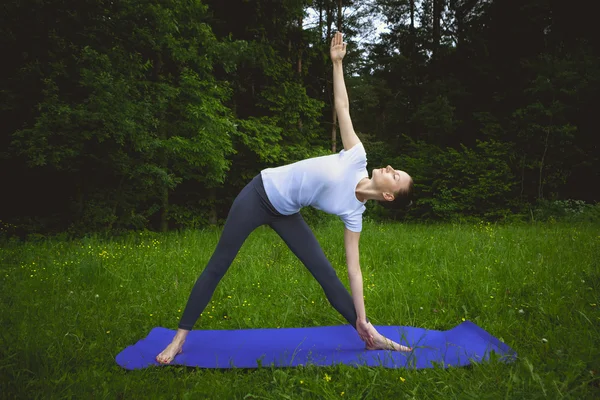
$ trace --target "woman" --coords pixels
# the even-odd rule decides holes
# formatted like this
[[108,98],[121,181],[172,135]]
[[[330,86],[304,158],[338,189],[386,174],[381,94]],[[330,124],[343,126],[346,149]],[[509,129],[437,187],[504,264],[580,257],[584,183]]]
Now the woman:
[[[344,149],[338,154],[308,159],[282,167],[265,169],[242,190],[233,203],[218,244],[209,262],[194,286],[179,324],[179,328],[173,340],[155,359],[161,363],[170,363],[177,354],[181,352],[185,338],[210,300],[218,283],[223,277],[248,235],[259,226],[267,224],[276,231],[321,285],[330,303],[356,330],[368,349],[390,349],[400,351],[412,350],[382,336],[367,319],[364,304],[362,276],[359,263],[359,239],[362,228],[362,215],[367,199],[390,203],[400,197],[407,197],[412,189],[412,180],[407,173],[390,167],[374,169],[370,180],[366,168],[367,162],[364,148],[354,131],[349,112],[349,104],[343,76],[342,60],[346,52],[346,45],[342,40],[342,34],[338,32],[332,40],[330,52],[333,64],[335,106],[338,118]],[[352,296],[348,293],[325,256],[314,235],[299,213],[300,208],[309,205],[340,217],[345,225],[344,241]]]

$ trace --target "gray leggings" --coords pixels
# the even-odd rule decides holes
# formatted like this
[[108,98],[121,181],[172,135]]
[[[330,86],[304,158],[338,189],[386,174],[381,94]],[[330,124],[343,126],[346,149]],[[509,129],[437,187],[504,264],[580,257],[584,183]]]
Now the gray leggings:
[[207,265],[194,285],[179,324],[180,329],[191,330],[210,300],[217,285],[227,271],[245,240],[253,230],[262,225],[267,224],[276,231],[292,251],[308,269],[324,290],[326,297],[334,308],[356,329],[357,316],[352,298],[337,276],[335,271],[327,259],[317,240],[299,212],[286,217],[277,212],[266,195],[260,173],[238,194],[230,210],[221,236],[217,246]]

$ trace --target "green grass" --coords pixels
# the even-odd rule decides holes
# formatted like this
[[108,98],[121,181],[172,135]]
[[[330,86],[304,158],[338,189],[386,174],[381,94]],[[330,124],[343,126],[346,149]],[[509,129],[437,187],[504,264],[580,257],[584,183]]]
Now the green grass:
[[[110,240],[94,238],[75,241],[50,240],[25,243],[5,243],[0,252],[0,393],[2,398],[328,398],[420,398],[596,398],[600,396],[600,229],[594,225],[553,224],[535,225],[410,225],[365,223],[361,239],[361,266],[363,271],[367,313],[375,325],[405,325],[448,330],[468,318],[518,351],[518,360],[508,365],[495,360],[465,368],[410,370],[342,366],[211,370],[177,367],[152,368],[126,372],[115,363],[115,356],[125,347],[146,336],[154,326],[175,329],[191,288],[218,242],[220,229],[163,234],[143,233]],[[262,226],[248,238],[197,325],[196,329],[224,329],[334,325],[346,323],[328,303],[317,283],[272,230]],[[348,286],[343,248],[343,227],[339,221],[320,225],[314,232],[343,282]]]

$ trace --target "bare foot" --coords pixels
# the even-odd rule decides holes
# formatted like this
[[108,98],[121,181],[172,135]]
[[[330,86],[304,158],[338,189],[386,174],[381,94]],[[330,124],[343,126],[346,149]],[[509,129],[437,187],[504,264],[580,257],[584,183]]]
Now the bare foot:
[[175,356],[181,353],[183,344],[178,341],[173,341],[156,357],[156,361],[162,364],[169,364],[173,360]]
[[366,344],[366,348],[369,350],[390,350],[408,352],[412,351],[412,348],[401,345],[387,338],[382,335],[371,325],[374,345],[372,346]]
[[178,329],[176,334],[169,345],[156,357],[156,361],[162,364],[169,364],[176,356],[182,352],[182,348],[187,336],[190,331],[183,329]]

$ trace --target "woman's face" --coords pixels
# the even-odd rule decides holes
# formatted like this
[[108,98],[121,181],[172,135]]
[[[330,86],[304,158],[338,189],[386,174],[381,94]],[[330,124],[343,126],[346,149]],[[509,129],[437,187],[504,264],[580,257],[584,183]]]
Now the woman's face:
[[410,176],[404,171],[394,169],[389,165],[386,167],[377,169],[373,169],[372,178],[377,189],[381,192],[393,194],[403,189],[407,190],[410,182]]

